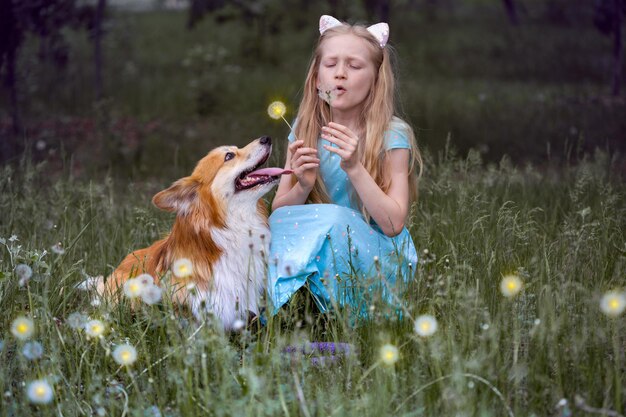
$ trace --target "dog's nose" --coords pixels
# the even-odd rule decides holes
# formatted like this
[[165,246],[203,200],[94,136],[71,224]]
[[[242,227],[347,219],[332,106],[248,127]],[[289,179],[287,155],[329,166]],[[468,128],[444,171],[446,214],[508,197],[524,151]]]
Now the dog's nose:
[[266,145],[271,145],[271,137],[267,136],[262,136],[260,139],[260,143]]

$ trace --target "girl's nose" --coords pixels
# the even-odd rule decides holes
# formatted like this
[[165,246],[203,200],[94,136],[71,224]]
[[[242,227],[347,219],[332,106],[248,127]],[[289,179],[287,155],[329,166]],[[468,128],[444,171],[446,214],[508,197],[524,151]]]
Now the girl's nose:
[[342,64],[338,64],[336,67],[335,78],[341,79],[345,79],[345,66]]

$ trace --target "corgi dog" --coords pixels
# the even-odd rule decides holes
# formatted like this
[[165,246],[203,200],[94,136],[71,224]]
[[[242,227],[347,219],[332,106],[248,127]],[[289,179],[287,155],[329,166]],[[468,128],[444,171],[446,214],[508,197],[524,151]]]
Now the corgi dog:
[[268,213],[261,198],[275,186],[282,175],[293,172],[279,168],[259,168],[269,158],[272,147],[270,137],[263,136],[240,149],[234,146],[222,146],[213,150],[200,160],[190,176],[179,179],[168,188],[156,194],[152,200],[156,207],[177,214],[170,234],[146,248],[137,250],[128,255],[106,280],[100,279],[94,284],[99,297],[119,296],[119,289],[130,279],[143,273],[150,274],[157,282],[180,258],[191,261],[191,274],[181,277],[171,273],[172,299],[174,303],[188,306],[198,320],[206,313],[211,313],[221,321],[226,331],[238,326],[237,320],[247,321],[250,315],[259,315],[259,297],[264,293],[266,278],[266,263],[269,250],[270,232],[267,220]]

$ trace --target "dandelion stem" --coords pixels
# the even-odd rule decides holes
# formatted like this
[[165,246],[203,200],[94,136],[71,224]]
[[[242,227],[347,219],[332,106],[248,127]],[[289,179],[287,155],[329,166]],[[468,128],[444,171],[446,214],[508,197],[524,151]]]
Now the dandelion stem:
[[364,374],[362,375],[357,384],[357,386],[360,386],[361,384],[370,373],[380,365],[381,361],[380,360],[376,362],[366,370]]
[[[138,378],[147,372],[152,368],[166,359],[185,346],[181,345],[171,351],[150,365],[137,375],[137,377],[132,380],[128,387],[129,388],[133,386]],[[206,320],[200,324],[200,325],[187,339],[187,341],[191,341],[204,326],[206,324]]]
[[618,332],[615,325],[613,325],[612,328],[613,337],[614,361],[615,390],[615,405],[617,412],[622,413],[622,408],[621,393],[622,389],[621,385],[622,377],[620,361],[620,354],[621,356],[619,338]]
[[299,381],[299,379],[295,371],[296,370],[292,370],[292,374],[294,379],[298,401],[300,403],[300,407],[303,413],[306,417],[310,417],[310,413],[309,413],[307,408],[303,391]]
[[290,130],[293,134],[296,141],[297,139],[297,138],[294,130],[290,123],[286,120],[284,116],[281,115],[282,120],[285,122],[290,129]]
[[[493,385],[487,380],[477,375],[466,373],[459,374],[468,378],[474,379],[484,384],[488,387],[499,397],[506,409],[509,417],[515,417],[513,412],[506,402],[501,392]],[[454,377],[456,375],[450,374],[438,378],[420,387],[410,395],[395,409],[393,415],[397,414],[400,409],[413,397],[425,389],[437,383],[450,378]]]

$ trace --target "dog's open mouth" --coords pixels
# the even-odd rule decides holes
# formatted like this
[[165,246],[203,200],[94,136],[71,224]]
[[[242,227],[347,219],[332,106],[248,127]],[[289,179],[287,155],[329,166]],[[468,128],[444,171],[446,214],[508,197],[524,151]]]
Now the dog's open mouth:
[[236,191],[246,190],[256,186],[273,182],[279,179],[281,175],[290,174],[294,171],[276,167],[271,167],[258,169],[260,165],[262,165],[267,159],[268,155],[259,162],[256,166],[249,170],[243,172],[235,181],[235,187]]

